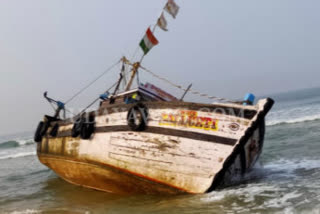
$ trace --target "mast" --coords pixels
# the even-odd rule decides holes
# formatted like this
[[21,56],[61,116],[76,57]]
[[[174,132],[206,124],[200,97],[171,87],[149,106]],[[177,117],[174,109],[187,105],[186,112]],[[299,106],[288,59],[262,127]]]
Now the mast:
[[131,90],[130,89],[131,87],[134,79],[138,71],[138,69],[140,66],[140,62],[137,62],[132,65],[131,76],[129,81],[126,87],[125,91]]

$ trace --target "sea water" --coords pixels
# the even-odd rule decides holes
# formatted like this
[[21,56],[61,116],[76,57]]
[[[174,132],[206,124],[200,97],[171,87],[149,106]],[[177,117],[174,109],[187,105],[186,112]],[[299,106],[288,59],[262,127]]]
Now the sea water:
[[286,93],[272,96],[276,101],[274,108],[268,116],[264,149],[259,163],[251,173],[246,176],[240,184],[207,194],[195,195],[167,196],[156,196],[144,195],[124,196],[111,194],[74,186],[64,181],[47,168],[40,164],[36,156],[36,146],[32,140],[32,133],[0,137],[0,213],[108,213],[112,214],[123,213],[217,213],[320,213],[320,89],[311,89],[297,92]]

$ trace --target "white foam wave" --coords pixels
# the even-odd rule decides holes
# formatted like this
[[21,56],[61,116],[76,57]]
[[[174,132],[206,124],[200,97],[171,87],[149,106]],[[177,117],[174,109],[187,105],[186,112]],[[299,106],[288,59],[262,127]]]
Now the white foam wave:
[[[260,213],[261,210],[278,209],[282,209],[295,206],[295,201],[302,201],[303,194],[297,190],[290,190],[287,188],[278,184],[264,183],[256,184],[258,183],[253,183],[240,188],[235,188],[214,192],[211,193],[203,197],[201,200],[206,203],[216,203],[220,201],[228,200],[233,199],[240,200],[242,204],[247,204],[247,206],[240,206],[239,208],[239,203],[233,203],[223,208],[231,212],[256,213]],[[263,204],[258,205],[256,202],[258,198],[264,198]]]
[[[228,197],[237,196],[241,195],[245,203],[253,202],[257,196],[266,197],[271,199],[264,202],[263,207],[276,208],[283,207],[287,205],[293,199],[301,197],[301,193],[294,190],[288,191],[288,189],[285,182],[284,183],[277,179],[276,178],[277,182],[271,182],[276,177],[286,177],[284,180],[287,181],[287,177],[296,177],[297,175],[297,171],[301,169],[308,170],[316,169],[320,169],[320,160],[301,159],[297,160],[291,160],[283,159],[267,164],[262,167],[252,171],[248,176],[249,178],[251,173],[254,180],[255,174],[258,173],[262,174],[262,177],[259,177],[260,183],[252,182],[243,187],[237,188],[232,188],[214,192],[210,193],[206,197],[202,198],[203,201],[208,202],[214,202],[221,201]],[[279,195],[280,192],[284,194],[279,198]],[[310,185],[314,187],[317,185],[314,183]]]
[[30,152],[24,152],[13,154],[11,154],[0,157],[0,160],[8,159],[12,159],[22,157],[24,157],[36,155],[36,152],[34,151]]
[[33,139],[24,139],[20,140],[16,140],[19,144],[21,146],[32,144],[34,144],[34,143]]
[[42,212],[38,210],[28,209],[27,210],[19,211],[14,211],[9,214],[37,214]]
[[9,149],[14,148],[27,146],[35,144],[35,142],[31,139],[17,139],[13,140],[9,140],[1,142],[0,143],[0,148],[3,149]]
[[313,115],[305,116],[297,118],[287,119],[276,119],[268,121],[267,121],[266,125],[268,126],[272,126],[282,124],[292,124],[306,122],[311,121],[320,120],[320,114],[316,114],[318,115]]
[[236,188],[228,189],[220,191],[213,192],[209,194],[205,197],[202,200],[206,202],[213,202],[220,201],[228,197],[231,197],[237,195],[241,195],[244,199],[246,203],[247,203],[254,200],[255,196],[259,196],[272,197],[275,193],[277,191],[282,191],[286,190],[275,185],[269,185],[262,183],[264,184],[254,184],[247,186],[244,188]]
[[275,172],[279,171],[280,172],[284,172],[281,174],[294,174],[296,170],[304,169],[305,170],[319,169],[320,167],[320,160],[303,159],[297,160],[292,160],[280,159],[280,160],[270,163],[267,164],[263,166],[263,170],[273,171]]
[[294,192],[290,192],[283,195],[278,195],[280,196],[265,201],[263,206],[270,208],[281,208],[291,206],[293,205],[292,200],[300,197],[303,195],[302,193],[298,193],[298,191],[292,191]]

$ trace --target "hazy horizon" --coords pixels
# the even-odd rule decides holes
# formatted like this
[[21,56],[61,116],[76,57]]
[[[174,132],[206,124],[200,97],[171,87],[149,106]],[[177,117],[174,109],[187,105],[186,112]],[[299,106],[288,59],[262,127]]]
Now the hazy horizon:
[[[251,92],[259,96],[310,88],[320,88],[320,31],[318,27],[320,16],[319,12],[320,2],[313,0],[302,2],[297,0],[269,1],[259,2],[251,0],[237,1],[220,1],[204,0],[200,2],[175,0],[181,8],[176,20],[166,14],[169,31],[165,33],[159,29],[154,33],[160,42],[145,58],[143,65],[158,74],[185,86],[193,82],[193,88],[211,95],[240,100],[246,92]],[[51,1],[32,0],[24,2],[16,0],[5,0],[0,3],[0,39],[1,43],[0,54],[0,79],[1,111],[0,136],[34,130],[44,114],[52,114],[51,106],[42,97],[43,91],[48,91],[50,96],[65,101],[125,54],[131,60],[148,26],[153,25],[160,14],[166,0],[152,1],[142,0],[133,2],[126,0],[111,1],[96,0],[92,1],[76,0],[65,1],[61,0]],[[88,104],[118,78],[119,67],[102,79],[68,106],[72,108]],[[141,80],[155,83],[179,96],[183,93],[170,88],[141,71]],[[136,57],[142,56],[140,49]],[[195,99],[189,95],[188,99]]]

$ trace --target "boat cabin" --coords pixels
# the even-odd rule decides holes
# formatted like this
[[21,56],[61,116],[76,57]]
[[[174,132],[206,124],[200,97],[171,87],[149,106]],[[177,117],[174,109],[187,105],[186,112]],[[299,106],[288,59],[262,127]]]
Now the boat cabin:
[[108,96],[108,95],[101,98],[103,100],[100,104],[101,107],[106,107],[115,104],[130,104],[138,102],[153,101],[168,101],[166,102],[178,101],[178,99],[172,95],[156,86],[152,84],[148,83],[144,84],[140,84],[138,88],[118,94],[114,96]]

